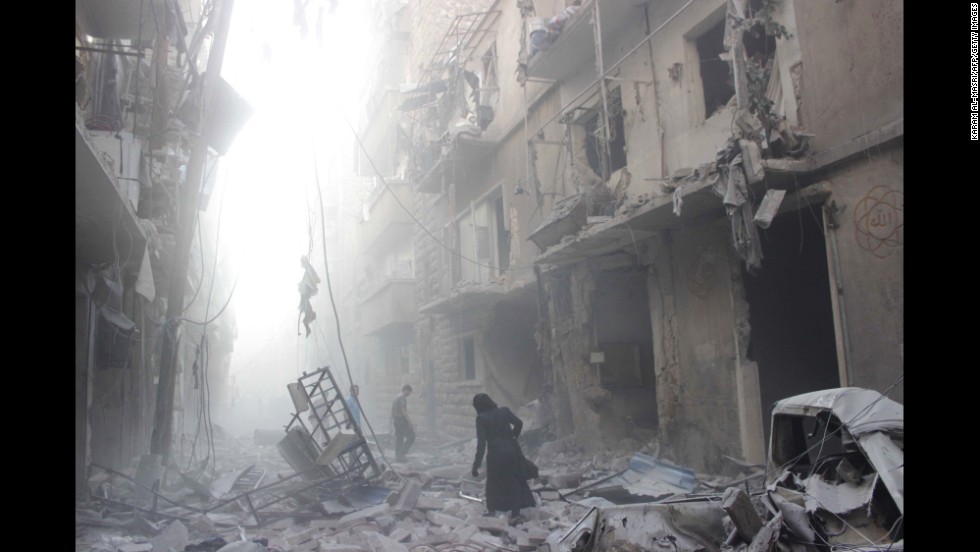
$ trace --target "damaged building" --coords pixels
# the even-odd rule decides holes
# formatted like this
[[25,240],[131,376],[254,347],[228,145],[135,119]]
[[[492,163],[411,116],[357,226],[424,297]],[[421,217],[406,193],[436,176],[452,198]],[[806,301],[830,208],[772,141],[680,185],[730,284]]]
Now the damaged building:
[[[200,426],[202,409],[229,401],[228,368],[237,332],[233,308],[225,308],[235,285],[224,264],[217,262],[212,228],[205,215],[216,180],[218,157],[226,151],[251,108],[220,78],[209,81],[222,110],[202,109],[202,92],[213,46],[218,12],[200,2],[79,0],[76,4],[75,47],[76,70],[75,139],[75,378],[76,492],[84,497],[88,475],[94,466],[121,471],[144,454],[159,466],[171,453],[192,455],[193,439],[169,439]],[[175,281],[180,283],[175,313]],[[181,231],[189,238],[181,248]]]
[[[557,432],[601,448],[642,432],[670,445],[677,461],[698,469],[718,469],[722,454],[762,463],[773,402],[800,393],[848,385],[887,390],[903,372],[903,81],[902,6],[889,2],[810,4],[790,0],[644,1],[518,1],[481,2],[429,26],[412,13],[410,65],[397,73],[405,82],[380,84],[378,95],[401,91],[382,111],[388,121],[385,191],[412,203],[412,216],[400,217],[404,228],[413,227],[414,243],[396,246],[413,259],[415,330],[392,347],[410,347],[387,362],[398,382],[423,382],[431,427],[462,436],[472,431],[471,396],[484,390],[512,408],[548,396]],[[902,401],[901,383],[889,395]]]

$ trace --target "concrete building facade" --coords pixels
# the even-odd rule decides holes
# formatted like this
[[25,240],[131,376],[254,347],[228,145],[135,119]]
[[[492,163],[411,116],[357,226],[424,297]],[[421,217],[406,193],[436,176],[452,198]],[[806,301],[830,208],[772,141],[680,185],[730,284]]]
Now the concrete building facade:
[[400,98],[402,140],[412,140],[404,175],[414,195],[416,305],[414,370],[432,393],[428,404],[434,428],[462,436],[472,433],[472,394],[483,391],[514,408],[550,391],[559,432],[594,448],[657,435],[677,461],[701,470],[724,470],[722,454],[762,462],[772,402],[802,392],[841,386],[869,387],[903,401],[903,6],[890,2],[811,4],[792,0],[548,1],[488,2],[454,18],[439,40],[413,41],[413,66]]
[[[173,455],[190,455],[194,432],[207,408],[228,402],[228,368],[236,333],[233,308],[223,305],[234,285],[222,264],[215,262],[214,244],[195,237],[189,250],[187,274],[173,275],[176,235],[181,226],[196,225],[199,235],[210,241],[214,231],[204,220],[216,174],[217,157],[227,149],[243,105],[228,85],[221,89],[225,120],[212,116],[202,123],[199,94],[212,39],[204,40],[200,28],[214,12],[202,13],[201,2],[162,3],[79,0],[76,5],[75,299],[76,492],[85,497],[90,468],[95,465],[118,470],[128,469],[135,458],[149,453],[160,383],[163,334],[168,327],[177,331],[173,415]],[[205,160],[198,210],[192,220],[181,220],[177,197],[187,177],[192,135],[201,132],[201,124],[208,124],[212,155]],[[188,279],[181,321],[167,320],[167,294],[174,277]],[[151,7],[172,32],[158,33],[150,18]]]

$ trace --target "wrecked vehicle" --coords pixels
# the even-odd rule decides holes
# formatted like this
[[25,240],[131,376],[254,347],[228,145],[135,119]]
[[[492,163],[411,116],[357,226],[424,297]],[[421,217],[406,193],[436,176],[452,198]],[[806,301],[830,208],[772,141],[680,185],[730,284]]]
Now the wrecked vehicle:
[[539,545],[538,552],[562,552],[667,550],[679,552],[723,551],[729,550],[811,552],[837,550],[903,550],[904,513],[903,406],[875,391],[857,388],[839,388],[795,396],[776,402],[773,411],[765,490],[749,496],[735,486],[712,496],[673,497],[664,501],[593,508],[559,539]]
[[[874,391],[856,388],[844,388],[805,394],[778,401],[773,410],[767,484],[768,494],[792,529],[791,516],[799,521],[797,529],[792,531],[799,540],[816,541],[818,550],[824,547],[846,546],[852,550],[902,549],[904,518],[904,485],[903,406]],[[804,518],[809,522],[807,528],[801,523]]]

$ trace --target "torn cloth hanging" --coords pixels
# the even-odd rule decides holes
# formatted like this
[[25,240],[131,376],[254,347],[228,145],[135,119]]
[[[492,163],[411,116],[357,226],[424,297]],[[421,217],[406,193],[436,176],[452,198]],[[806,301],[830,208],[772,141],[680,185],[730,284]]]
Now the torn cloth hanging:
[[318,275],[310,263],[307,256],[301,256],[301,265],[304,269],[304,275],[298,286],[300,294],[300,302],[299,304],[300,316],[297,321],[297,335],[299,335],[299,323],[301,318],[306,330],[306,338],[311,334],[310,324],[317,318],[309,299],[317,294],[317,284],[321,283]]
[[725,185],[723,201],[727,214],[731,220],[734,246],[741,259],[745,262],[746,269],[751,275],[760,268],[763,254],[758,233],[753,222],[752,204],[748,199],[747,179],[744,173],[742,156],[735,141],[730,139],[726,148],[719,152],[718,166],[722,175],[722,181]]

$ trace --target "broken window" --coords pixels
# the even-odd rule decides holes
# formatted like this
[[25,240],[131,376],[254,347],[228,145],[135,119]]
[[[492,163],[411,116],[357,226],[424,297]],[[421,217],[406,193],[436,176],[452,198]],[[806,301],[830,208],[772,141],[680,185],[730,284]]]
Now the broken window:
[[506,215],[504,207],[503,197],[501,196],[494,201],[494,207],[496,218],[496,226],[497,258],[498,264],[497,275],[502,277],[506,269],[509,268],[510,242],[510,232],[506,223]]
[[465,379],[469,380],[476,379],[476,369],[475,346],[474,337],[465,337],[462,341],[462,363],[464,371],[463,375]]
[[489,198],[473,204],[459,215],[456,226],[461,256],[466,258],[460,261],[458,276],[454,283],[461,281],[484,282],[502,275],[509,262],[510,233],[505,226],[505,222],[502,196],[498,187]]
[[837,463],[846,456],[864,466],[855,442],[846,430],[842,428],[840,422],[835,416],[822,412],[816,416],[798,416],[782,415],[775,418],[773,431],[772,456],[775,464],[807,477],[810,473],[834,470]]
[[724,107],[735,94],[733,73],[730,63],[725,59],[727,52],[724,45],[725,25],[724,17],[714,26],[696,39],[696,44],[699,61],[705,111],[705,118],[709,118],[718,110]]
[[601,104],[581,121],[585,128],[586,139],[586,154],[588,163],[591,169],[605,181],[609,179],[610,175],[617,170],[626,166],[627,162],[626,158],[623,110],[620,89],[617,88],[610,92],[608,100],[609,134],[608,151],[605,146],[604,135],[605,129],[599,111]]
[[476,108],[477,124],[484,131],[493,120],[499,99],[499,84],[497,74],[497,58],[496,45],[494,44],[488,50],[481,59],[479,98]]

